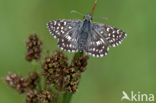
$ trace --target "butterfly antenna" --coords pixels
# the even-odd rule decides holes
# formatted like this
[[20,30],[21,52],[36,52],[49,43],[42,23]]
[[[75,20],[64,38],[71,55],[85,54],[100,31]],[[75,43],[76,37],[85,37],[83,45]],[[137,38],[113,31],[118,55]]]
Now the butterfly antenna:
[[98,18],[106,20],[110,19],[107,17],[95,17],[93,18]]
[[71,10],[71,13],[75,13],[80,15],[83,16],[85,15],[75,10]]
[[94,11],[98,0],[96,0],[92,8],[91,12],[91,16],[93,16]]

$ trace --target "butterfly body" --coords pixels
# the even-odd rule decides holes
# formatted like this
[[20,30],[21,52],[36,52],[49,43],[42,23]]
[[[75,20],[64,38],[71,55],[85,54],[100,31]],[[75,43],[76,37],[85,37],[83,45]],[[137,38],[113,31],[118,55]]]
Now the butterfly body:
[[114,47],[120,45],[123,40],[126,36],[125,32],[124,32],[121,30],[111,26],[99,23],[91,22],[92,18],[89,13],[84,17],[84,21],[78,20],[74,20],[66,19],[56,20],[50,21],[47,25],[48,28],[50,33],[56,38],[58,39],[58,46],[62,49],[66,51],[73,52],[75,52],[79,50],[81,51],[85,51],[87,54],[98,57],[103,57],[103,56],[108,54],[108,51],[110,46]]
[[82,26],[80,35],[78,39],[78,50],[82,51],[85,50],[88,37],[89,34],[90,36],[90,31],[91,25],[90,21],[85,20],[83,23],[83,26]]

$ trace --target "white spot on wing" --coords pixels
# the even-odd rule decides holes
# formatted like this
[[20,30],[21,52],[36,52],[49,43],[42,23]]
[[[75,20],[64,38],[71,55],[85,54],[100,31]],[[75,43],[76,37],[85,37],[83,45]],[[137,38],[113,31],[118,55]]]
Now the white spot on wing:
[[65,37],[69,40],[71,40],[71,36],[68,35]]
[[96,42],[97,46],[101,44],[101,41],[98,41]]
[[73,27],[70,26],[67,28],[71,29]]
[[56,25],[56,21],[54,21],[54,25]]
[[121,30],[117,30],[117,34],[119,34],[119,31]]
[[99,57],[99,55],[96,55],[96,57]]
[[107,28],[108,33],[110,29],[111,28]]
[[93,51],[95,51],[95,48],[93,48]]
[[54,37],[55,38],[56,38],[55,34]]
[[114,47],[117,45],[113,44],[111,45]]
[[102,57],[105,55],[101,54],[99,55]]

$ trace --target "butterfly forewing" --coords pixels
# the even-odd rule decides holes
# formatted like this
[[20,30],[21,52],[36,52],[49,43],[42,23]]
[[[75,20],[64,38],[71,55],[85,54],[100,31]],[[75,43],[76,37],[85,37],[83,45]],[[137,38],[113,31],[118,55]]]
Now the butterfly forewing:
[[80,33],[81,28],[83,24],[83,22],[78,20],[68,20],[64,19],[62,20],[55,20],[48,23],[47,25],[50,32],[54,37],[55,38],[59,39],[58,40],[58,45],[61,49],[71,52],[77,51],[78,44],[77,41],[79,40],[77,40]]
[[114,47],[119,45],[127,35],[125,34],[126,33],[121,30],[107,25],[98,23],[93,23],[94,27],[95,29],[96,27],[96,31],[101,35],[103,35],[103,37],[108,44],[109,45]]

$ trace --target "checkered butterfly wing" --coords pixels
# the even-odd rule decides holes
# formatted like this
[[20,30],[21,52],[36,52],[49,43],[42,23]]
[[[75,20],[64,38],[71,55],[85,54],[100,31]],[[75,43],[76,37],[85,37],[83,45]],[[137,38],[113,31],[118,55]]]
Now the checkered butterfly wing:
[[127,35],[126,33],[119,29],[114,27],[103,24],[98,23],[94,23],[94,26],[98,27],[97,28],[97,32],[98,30],[99,34],[103,36],[110,46],[116,47],[117,46],[120,44],[121,44],[121,43]]
[[91,28],[91,34],[89,35],[90,37],[88,38],[86,51],[87,53],[97,57],[101,57],[108,54],[109,46],[113,46],[114,47],[120,44],[121,44],[121,43],[126,36],[126,34],[121,30],[107,25],[98,23],[92,23]]
[[77,51],[78,49],[78,45],[77,40],[78,42],[78,37],[80,33],[81,28],[83,24],[83,22],[78,20],[68,20],[64,19],[62,20],[54,20],[50,22],[47,24],[49,31],[54,37],[55,38],[59,39],[58,40],[58,46],[62,49],[66,51],[73,52]]

